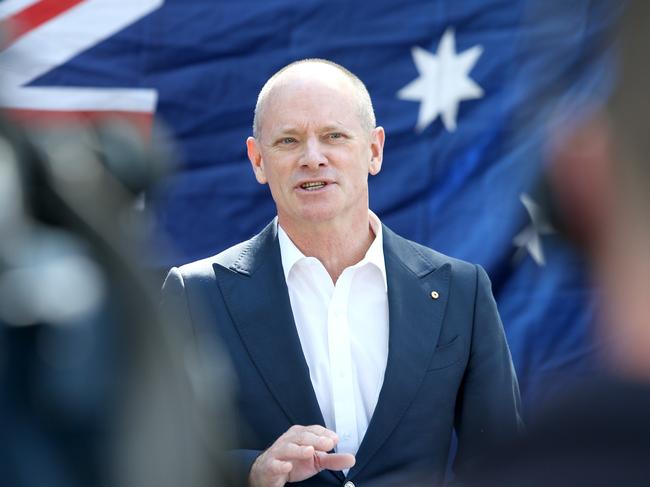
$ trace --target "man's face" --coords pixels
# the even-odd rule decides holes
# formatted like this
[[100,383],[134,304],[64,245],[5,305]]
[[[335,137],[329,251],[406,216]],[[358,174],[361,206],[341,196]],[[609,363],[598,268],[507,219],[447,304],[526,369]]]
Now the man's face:
[[249,138],[247,142],[249,156],[258,182],[268,183],[277,208],[279,218],[283,226],[304,225],[340,219],[344,223],[347,218],[367,214],[368,202],[368,174],[377,174],[381,167],[384,133],[380,127],[371,132],[363,126],[359,114],[359,105],[351,82],[340,76],[322,79],[315,76],[294,75],[274,87],[267,99],[261,115],[259,140]]

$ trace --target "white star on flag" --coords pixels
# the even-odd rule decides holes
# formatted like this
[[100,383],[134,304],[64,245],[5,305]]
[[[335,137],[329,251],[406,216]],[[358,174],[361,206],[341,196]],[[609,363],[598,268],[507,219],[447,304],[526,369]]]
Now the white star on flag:
[[447,28],[440,41],[435,55],[417,46],[412,47],[412,56],[420,76],[399,90],[397,94],[399,99],[421,102],[416,129],[418,133],[422,131],[440,115],[446,129],[450,132],[455,131],[459,103],[464,100],[476,99],[483,96],[483,89],[468,76],[483,51],[483,46],[477,45],[461,53],[456,53],[454,33],[453,28]]
[[540,206],[534,202],[529,195],[522,193],[520,196],[520,200],[526,209],[532,222],[513,238],[513,244],[518,247],[518,251],[516,255],[521,255],[527,250],[535,262],[540,266],[545,266],[545,258],[540,236],[555,233],[555,229],[548,222]]

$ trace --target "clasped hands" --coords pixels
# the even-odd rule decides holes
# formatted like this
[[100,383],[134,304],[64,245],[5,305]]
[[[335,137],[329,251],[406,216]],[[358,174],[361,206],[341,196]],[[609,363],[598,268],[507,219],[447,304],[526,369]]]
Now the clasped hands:
[[338,437],[335,432],[318,425],[306,426],[294,425],[282,435],[253,462],[249,476],[249,487],[282,487],[288,482],[297,482],[309,478],[326,469],[333,470],[340,470],[353,467],[356,458],[351,454],[341,453],[326,453],[333,449],[338,442]]

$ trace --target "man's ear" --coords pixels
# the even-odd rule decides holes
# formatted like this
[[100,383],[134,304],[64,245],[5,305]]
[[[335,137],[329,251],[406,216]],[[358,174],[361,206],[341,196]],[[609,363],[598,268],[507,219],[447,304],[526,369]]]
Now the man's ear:
[[385,133],[383,127],[376,127],[371,134],[371,158],[369,168],[369,174],[374,176],[380,172],[383,160],[383,152],[385,137]]
[[260,150],[258,141],[253,137],[248,137],[246,141],[247,149],[247,154],[252,166],[255,176],[257,180],[260,184],[267,184],[267,179],[264,170],[263,158]]

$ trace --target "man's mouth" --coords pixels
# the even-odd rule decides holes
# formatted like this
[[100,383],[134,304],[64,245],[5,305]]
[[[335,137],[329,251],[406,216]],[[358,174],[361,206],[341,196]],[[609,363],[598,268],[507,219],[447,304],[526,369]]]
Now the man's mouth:
[[301,188],[308,191],[311,191],[319,189],[325,186],[328,183],[321,181],[317,181],[313,182],[307,182],[300,185]]

